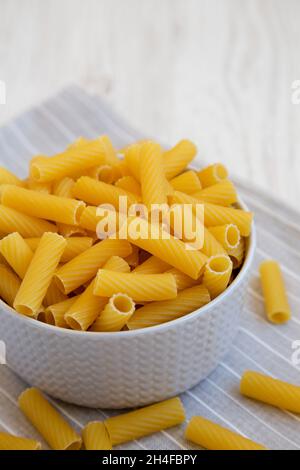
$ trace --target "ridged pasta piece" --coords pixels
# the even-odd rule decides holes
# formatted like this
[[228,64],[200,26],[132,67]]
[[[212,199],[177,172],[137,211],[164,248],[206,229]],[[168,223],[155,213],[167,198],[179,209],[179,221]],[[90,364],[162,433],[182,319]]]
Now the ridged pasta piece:
[[110,204],[117,209],[119,208],[120,197],[123,196],[127,201],[128,206],[137,203],[136,197],[131,193],[115,186],[99,181],[97,181],[87,176],[83,176],[77,180],[73,188],[73,196],[95,206],[102,204]]
[[107,429],[113,446],[117,445],[146,436],[159,431],[181,424],[185,419],[185,412],[182,404],[180,398],[174,398],[133,411],[109,418],[104,422]]
[[208,450],[237,450],[241,451],[246,450],[266,450],[265,447],[247,438],[217,424],[200,416],[193,416],[189,422],[185,432],[186,439]]
[[86,176],[88,176],[99,181],[102,181],[106,183],[111,184],[118,180],[121,176],[121,172],[117,166],[107,165],[109,164],[105,164],[93,168],[88,171]]
[[115,165],[115,169],[116,167],[118,172],[119,171],[121,176],[120,177],[120,178],[126,176],[132,176],[132,172],[131,174],[130,170],[126,164],[127,163],[123,160],[119,160],[119,162]]
[[139,263],[139,249],[137,246],[133,245],[131,245],[132,247],[132,253],[128,256],[126,258],[126,262],[133,268],[137,267]]
[[221,226],[209,227],[209,231],[227,251],[235,249],[239,245],[240,239],[240,232],[237,226],[233,224],[226,224]]
[[32,450],[40,450],[41,448],[41,443],[35,440],[17,436],[3,432],[0,432],[0,450],[11,450],[15,451]]
[[254,371],[244,371],[240,384],[240,390],[241,394],[247,397],[276,407],[282,409],[288,410],[295,413],[300,413],[300,387],[262,374]]
[[58,233],[66,238],[76,236],[81,236],[79,235],[85,236],[86,234],[86,230],[83,228],[77,225],[65,224],[61,223],[57,223],[57,225]]
[[106,304],[103,310],[97,319],[91,327],[91,331],[98,331],[106,332],[119,331],[122,329],[133,314],[135,310],[135,304],[131,298],[127,294],[119,293],[113,295]]
[[45,194],[11,185],[7,185],[2,192],[2,204],[11,208],[22,211],[22,213],[32,216],[42,218],[53,221],[68,224],[79,224],[80,215],[86,205],[83,202],[68,198],[64,198],[48,194]]
[[[203,224],[201,217],[198,219],[194,213],[192,207],[181,205],[171,206],[171,212],[170,223],[175,235],[178,229],[178,225],[179,223],[180,234],[179,238],[198,249],[208,257],[218,254],[225,254],[226,250],[222,246]],[[189,239],[191,235],[195,235],[193,239]],[[186,238],[187,234],[189,238]]]
[[20,313],[29,316],[33,316],[39,309],[50,285],[53,276],[66,245],[65,239],[59,235],[45,232],[41,239],[39,245],[26,272],[24,279],[22,281],[21,285],[14,302],[14,308]]
[[143,203],[147,206],[148,210],[151,211],[153,204],[167,204],[166,185],[166,180],[163,163],[161,146],[152,142],[143,145],[140,152],[140,165],[142,169],[140,176]]
[[291,311],[288,300],[283,277],[279,264],[273,260],[266,260],[260,264],[260,275],[263,294],[264,298],[266,315],[270,322],[277,324],[282,324],[287,322],[291,317]]
[[45,319],[46,323],[60,327],[65,328],[69,328],[69,326],[66,322],[64,318],[65,313],[66,313],[79,297],[80,296],[74,296],[58,303],[48,306],[45,310]]
[[113,165],[118,165],[119,161],[118,156],[117,158],[116,152],[109,137],[106,135],[102,135],[98,139],[102,146],[104,152],[105,158],[105,162],[110,165],[115,166]]
[[32,424],[44,438],[51,448],[55,450],[76,450],[80,449],[82,442],[81,438],[73,429],[70,425],[46,399],[37,388],[28,388],[19,397],[19,407]]
[[197,148],[191,141],[187,140],[181,140],[172,148],[164,153],[163,157],[166,179],[172,179],[183,171],[187,166],[191,162],[195,156],[197,152]]
[[25,238],[32,237],[39,237],[45,232],[57,232],[57,227],[53,224],[45,220],[40,219],[26,215],[14,209],[5,206],[0,204],[0,230],[5,233],[18,232]]
[[66,322],[71,329],[77,330],[86,331],[93,323],[102,311],[108,300],[107,298],[95,296],[93,292],[95,285],[95,280],[93,280],[85,290],[78,298],[74,304],[67,310],[64,316]]
[[[73,237],[66,238],[66,247],[60,261],[63,263],[65,263],[69,261],[79,254],[91,247],[93,243],[93,239],[91,237],[87,237],[83,236],[79,237],[71,236]],[[32,251],[35,251],[41,238],[26,238],[25,241]]]
[[24,184],[22,180],[21,180],[15,175],[4,167],[0,167],[0,185],[5,184],[9,184],[19,186],[23,186]]
[[202,188],[201,183],[197,174],[195,171],[189,170],[179,175],[171,180],[170,181],[171,186],[176,190],[179,191],[189,194],[196,193],[196,192],[201,190]]
[[21,284],[21,280],[16,275],[7,265],[0,264],[0,296],[8,305],[12,307],[16,296]]
[[203,283],[207,288],[210,294],[212,299],[213,299],[223,292],[225,290],[229,283],[232,272],[232,262],[228,255],[217,255],[211,257],[208,261],[205,268],[203,278]]
[[236,190],[232,182],[228,180],[225,180],[208,187],[194,193],[192,196],[202,201],[223,206],[230,206],[238,201]]
[[82,213],[80,218],[79,225],[85,229],[93,231],[96,231],[97,225],[99,221],[100,221],[102,217],[98,215],[97,214],[97,207],[95,206],[89,206],[85,207]]
[[39,182],[47,182],[57,180],[94,166],[103,164],[106,159],[104,144],[100,139],[96,139],[85,144],[71,147],[64,152],[51,157],[46,157],[40,156],[33,158],[30,164],[30,174],[31,178]]
[[72,189],[75,183],[74,179],[73,179],[69,177],[65,177],[53,183],[52,193],[57,196],[67,198],[72,198]]
[[112,257],[108,259],[108,260],[105,264],[105,269],[113,271],[128,273],[130,272],[130,267],[127,261],[119,256],[112,256]]
[[136,143],[129,146],[128,146],[124,154],[124,162],[131,173],[131,174],[139,183],[140,179],[140,154],[143,143]]
[[199,280],[195,280],[193,279],[189,276],[175,268],[172,268],[167,270],[164,272],[172,274],[175,278],[178,292],[179,291],[196,285],[199,284]]
[[54,279],[52,279],[52,280],[44,298],[43,303],[44,306],[47,307],[54,304],[67,300],[67,296],[63,293],[61,292],[56,283]]
[[78,138],[73,142],[70,145],[69,144],[67,148],[75,148],[81,146],[86,145],[90,140],[82,136]]
[[113,272],[105,269],[100,269],[97,274],[94,291],[95,295],[110,297],[115,294],[122,293],[126,293],[135,301],[148,301],[170,299],[177,297],[177,290],[175,278],[170,274],[156,274],[150,275],[144,274],[122,273]]
[[136,310],[135,312],[127,323],[127,327],[131,330],[150,327],[174,320],[194,311],[210,302],[210,296],[207,288],[202,285],[198,285],[178,292],[177,299],[156,302],[152,302]]
[[148,259],[141,264],[136,267],[132,272],[133,273],[148,274],[156,274],[163,273],[169,269],[170,269],[170,265],[156,256],[150,256]]
[[129,176],[124,176],[119,179],[115,182],[115,186],[121,188],[134,194],[139,198],[141,197],[141,188],[140,183],[136,181],[134,177],[127,175]]
[[126,240],[122,240],[106,239],[92,246],[92,247],[80,254],[64,265],[55,273],[55,278],[61,291],[67,294],[71,292],[91,279],[96,275],[98,269],[113,255],[124,257],[128,256],[132,250],[130,243]]
[[242,236],[236,248],[230,249],[227,253],[232,261],[233,265],[233,269],[237,269],[238,268],[242,265],[245,255],[245,251],[246,247],[245,244],[245,240]]
[[1,240],[0,245],[0,252],[19,277],[23,279],[33,256],[33,251],[29,247],[26,242],[18,232],[13,232]]
[[104,423],[99,421],[95,421],[93,422],[89,422],[84,428],[82,432],[83,443],[86,450],[112,450],[112,446],[109,435]]
[[228,177],[228,172],[224,165],[220,163],[216,163],[208,166],[198,172],[198,176],[202,185],[203,189],[204,188],[211,186],[220,182]]
[[52,190],[52,186],[51,183],[43,183],[37,182],[29,178],[27,182],[26,188],[34,191],[43,193],[47,194],[51,194]]
[[[147,221],[137,217],[128,218],[128,225],[127,229],[129,241],[133,244],[157,257],[195,279],[199,278],[207,259],[205,255],[198,251],[193,251],[187,250],[184,242],[162,231],[160,238],[151,238],[151,232],[153,227]],[[133,227],[138,226],[141,228],[140,233],[136,233],[133,238],[132,233],[132,223]],[[144,239],[144,234],[149,235]]]
[[[238,209],[207,203],[203,203],[204,213],[204,220],[205,226],[210,227],[228,224],[234,224],[238,226],[241,235],[246,237],[250,236],[253,217],[253,213]],[[176,191],[175,191],[173,195],[169,197],[169,204],[191,204],[195,212],[196,205],[199,204],[199,200],[198,200],[192,196]]]

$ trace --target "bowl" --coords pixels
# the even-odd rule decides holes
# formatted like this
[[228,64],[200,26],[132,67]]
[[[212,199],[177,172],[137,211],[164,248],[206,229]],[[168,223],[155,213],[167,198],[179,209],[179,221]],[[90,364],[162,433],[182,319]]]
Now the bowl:
[[[212,302],[185,316],[173,321],[145,329],[107,333],[83,332],[58,328],[18,314],[10,307],[0,300],[0,339],[6,343],[6,357],[8,366],[28,383],[61,400],[86,407],[116,409],[141,406],[160,401],[181,393],[194,386],[212,372],[229,350],[237,332],[244,303],[250,269],[254,256],[256,239],[254,223],[252,233],[248,240],[245,261],[240,271],[230,286]],[[247,210],[246,206],[241,202],[240,207]]]

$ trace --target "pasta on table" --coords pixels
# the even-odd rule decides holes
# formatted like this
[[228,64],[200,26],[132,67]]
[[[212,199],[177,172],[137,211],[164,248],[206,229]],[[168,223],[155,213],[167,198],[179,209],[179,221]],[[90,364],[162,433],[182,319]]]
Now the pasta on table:
[[[23,180],[4,168],[0,168],[0,298],[20,314],[56,327],[91,332],[116,332],[149,327],[175,320],[204,306],[224,292],[233,281],[241,268],[247,251],[248,238],[251,233],[252,213],[242,210],[238,204],[236,188],[229,178],[227,169],[219,162],[196,170],[191,166],[198,150],[190,140],[183,139],[170,149],[164,149],[157,142],[145,140],[134,143],[123,149],[115,149],[108,136],[104,135],[92,140],[81,137],[55,156],[34,155],[29,166],[28,177]],[[271,314],[286,311],[286,306],[279,299],[277,304],[267,303]],[[85,433],[88,446],[97,445],[92,437],[98,426],[91,426]]]

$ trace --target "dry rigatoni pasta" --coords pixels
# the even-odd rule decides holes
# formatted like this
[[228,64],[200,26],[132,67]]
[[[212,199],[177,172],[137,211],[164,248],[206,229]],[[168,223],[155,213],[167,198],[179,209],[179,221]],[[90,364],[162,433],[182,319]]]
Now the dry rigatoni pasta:
[[12,232],[19,232],[24,238],[33,237],[38,237],[42,236],[44,232],[57,232],[57,227],[53,224],[45,220],[40,219],[26,215],[14,209],[7,207],[3,205],[0,205],[0,231],[8,234]]
[[[159,258],[174,267],[180,270],[196,280],[199,277],[203,269],[207,259],[206,256],[198,251],[187,250],[184,242],[168,234],[161,232],[161,236],[157,238],[144,238],[139,234],[134,238],[130,236],[130,230],[128,233],[128,238],[131,243]],[[129,230],[131,222],[132,223],[141,227],[140,233],[151,233],[151,225],[147,221],[140,218],[129,218]]]
[[69,177],[65,177],[61,179],[54,182],[53,185],[52,190],[52,194],[53,194],[60,197],[68,198],[72,198],[72,189],[75,183],[74,179],[73,179]]
[[177,298],[170,300],[156,302],[152,302],[136,310],[136,311],[127,323],[127,325],[130,330],[150,327],[177,319],[193,311],[211,301],[208,290],[202,285],[198,285],[178,292]]
[[5,184],[10,184],[18,186],[23,186],[24,184],[25,183],[21,180],[15,175],[7,169],[3,167],[0,167],[0,185]]
[[69,328],[69,326],[66,322],[64,317],[66,313],[76,301],[80,296],[74,296],[60,302],[51,305],[46,308],[45,313],[45,322],[49,324],[64,328]]
[[74,431],[70,425],[46,399],[37,388],[28,388],[19,396],[19,407],[28,419],[44,438],[51,448],[55,450],[76,450],[80,449],[82,442],[81,437]]
[[187,140],[181,140],[172,148],[164,153],[163,157],[165,173],[167,179],[172,179],[183,171],[196,155],[197,149],[195,145],[191,141]]
[[211,186],[220,182],[228,177],[228,172],[224,165],[220,163],[216,163],[208,166],[204,168],[198,172],[198,176],[202,185],[203,189],[204,188]]
[[97,271],[111,256],[116,255],[123,257],[128,256],[132,251],[130,243],[126,240],[118,240],[108,239],[97,243],[87,250],[80,254],[64,265],[56,272],[55,277],[61,291],[67,294],[71,292],[91,279],[96,275]]
[[227,253],[230,257],[233,263],[233,269],[237,269],[238,268],[242,265],[245,255],[246,246],[245,245],[245,238],[241,237],[239,242],[238,244],[235,248],[229,249]]
[[58,303],[63,301],[67,299],[67,296],[63,293],[61,291],[58,287],[54,279],[53,278],[47,290],[46,294],[43,301],[43,304],[46,308],[50,305]]
[[110,204],[117,209],[119,208],[120,198],[122,196],[126,198],[128,206],[137,203],[137,199],[134,194],[129,192],[110,184],[105,183],[101,181],[97,181],[87,176],[83,176],[77,180],[73,188],[73,196],[84,201],[89,204],[95,205],[106,204]]
[[141,197],[141,188],[140,183],[136,181],[134,177],[128,175],[122,177],[116,181],[115,186],[123,189],[136,195],[138,199]]
[[229,283],[232,272],[232,262],[228,255],[217,255],[210,258],[207,263],[204,271],[203,278],[203,283],[207,288],[210,294],[212,299],[213,299],[223,292],[225,290]]
[[153,204],[167,204],[166,185],[166,177],[165,177],[161,147],[157,143],[150,142],[143,145],[140,154],[140,165],[142,170],[140,176],[142,196],[143,203],[147,206],[149,211],[153,210]]
[[30,166],[30,172],[31,178],[39,182],[45,182],[57,180],[94,166],[103,164],[106,158],[103,143],[100,139],[96,139],[96,140],[85,143],[83,145],[73,146],[64,152],[51,157],[47,157],[39,156],[32,159]]
[[29,316],[34,316],[41,306],[61,257],[66,245],[65,239],[59,235],[45,232],[42,237],[35,253],[23,279],[19,290],[14,301],[14,308],[20,313]]
[[237,226],[233,224],[227,224],[219,226],[211,227],[207,230],[219,241],[226,251],[235,250],[238,246],[240,241],[240,232]]
[[266,450],[265,447],[245,437],[200,416],[194,416],[189,422],[185,432],[186,439],[193,442],[206,449],[211,450],[254,450]]
[[0,298],[4,300],[8,305],[12,307],[16,296],[21,284],[21,281],[17,275],[7,266],[3,264],[0,264]]
[[84,202],[71,199],[42,193],[10,185],[6,185],[2,193],[2,204],[9,207],[31,216],[68,224],[75,224],[79,223],[80,216],[85,206]]
[[94,290],[95,295],[109,297],[118,293],[126,293],[135,301],[149,301],[171,299],[176,297],[177,293],[177,288],[175,279],[173,275],[168,273],[160,274],[148,274],[118,273],[104,269],[100,269],[97,274]]
[[174,398],[127,413],[109,418],[104,422],[107,429],[113,446],[121,444],[128,441],[137,439],[162,430],[181,424],[185,419],[185,412],[182,404],[180,398]]
[[176,190],[169,198],[169,202],[172,204],[191,204],[194,211],[198,204],[203,204],[204,216],[204,222],[207,227],[211,227],[233,223],[238,226],[239,229],[242,236],[250,236],[253,217],[253,213],[231,207],[226,207],[208,203],[203,203],[193,196],[185,194]]
[[73,225],[67,224],[57,223],[57,227],[58,231],[59,234],[65,237],[82,236],[86,235],[86,230],[81,227],[77,225]]
[[29,247],[26,242],[18,232],[14,232],[4,237],[0,242],[0,252],[19,277],[23,279],[25,275],[33,256],[33,251]]
[[162,273],[170,269],[170,265],[156,256],[150,256],[149,258],[142,263],[137,266],[132,272],[133,273],[148,274],[157,274]]
[[288,410],[295,413],[300,413],[300,386],[291,384],[260,373],[255,371],[244,371],[240,384],[240,391],[242,395],[279,408]]
[[229,206],[237,202],[237,194],[234,186],[232,182],[228,180],[225,180],[213,185],[200,190],[194,193],[193,196],[197,198],[203,202],[207,202],[223,206]]
[[41,448],[41,443],[33,439],[31,439],[10,434],[4,432],[0,432],[0,450],[11,450],[16,451],[16,450],[20,451],[27,450],[40,450]]
[[195,171],[189,170],[179,175],[171,180],[170,181],[171,186],[177,191],[181,191],[188,194],[193,194],[202,189],[201,183],[197,174]]
[[107,298],[94,295],[95,280],[93,280],[81,295],[80,294],[75,303],[65,312],[64,318],[69,327],[75,330],[79,330],[86,331],[93,323],[103,309],[108,300]]
[[131,298],[126,294],[122,293],[118,293],[113,295],[106,304],[103,310],[97,319],[91,327],[91,331],[101,331],[105,332],[114,331],[120,331],[126,324],[135,311],[135,304]]
[[24,187],[27,189],[33,190],[34,191],[43,193],[47,194],[51,194],[52,190],[52,184],[50,183],[43,183],[37,182],[29,178]]
[[104,423],[99,421],[95,421],[93,422],[89,422],[84,428],[82,432],[83,443],[86,450],[112,450],[112,446],[110,438],[107,430]]
[[264,297],[266,314],[270,322],[277,324],[282,324],[287,322],[291,317],[291,310],[288,301],[286,290],[282,273],[279,264],[273,260],[266,260],[260,264],[260,274],[262,289]]

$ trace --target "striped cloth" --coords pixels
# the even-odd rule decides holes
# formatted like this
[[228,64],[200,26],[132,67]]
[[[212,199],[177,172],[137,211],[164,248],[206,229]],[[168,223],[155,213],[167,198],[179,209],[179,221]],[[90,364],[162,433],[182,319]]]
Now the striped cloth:
[[[300,385],[299,373],[300,367],[292,364],[292,342],[300,339],[300,319],[297,309],[300,305],[299,281],[300,261],[300,215],[258,191],[238,182],[239,193],[255,214],[258,234],[258,247],[247,297],[247,301],[239,332],[229,354],[214,372],[205,380],[181,396],[189,419],[194,415],[201,415],[248,437],[272,449],[300,449],[300,417],[244,398],[239,393],[239,381],[244,369],[253,369]],[[102,100],[86,93],[74,86],[64,90],[54,98],[27,112],[0,129],[0,163],[22,177],[26,175],[28,161],[32,155],[39,153],[55,154],[80,135],[91,138],[103,133],[108,133],[117,147],[143,137],[115,116]],[[292,320],[285,326],[274,326],[267,322],[264,315],[263,301],[258,276],[258,265],[264,258],[276,258],[281,264],[285,278],[293,314]],[[27,385],[3,364],[0,368],[0,429],[40,440],[40,437],[19,411],[16,398]],[[184,425],[120,446],[124,449],[193,449],[197,448],[183,439]],[[103,419],[118,412],[85,409],[53,400],[52,401],[78,431],[89,421]]]

